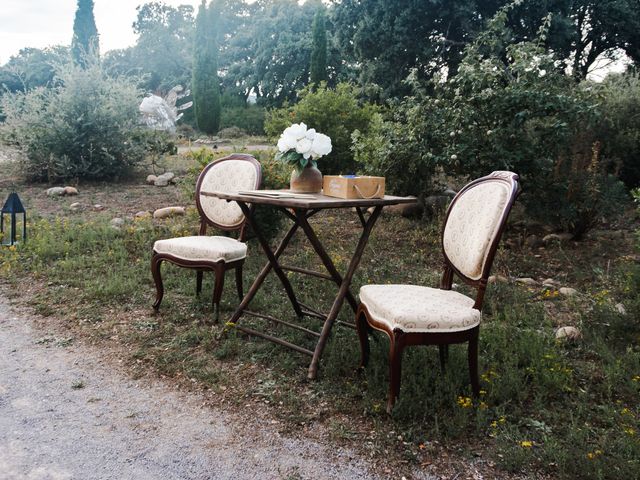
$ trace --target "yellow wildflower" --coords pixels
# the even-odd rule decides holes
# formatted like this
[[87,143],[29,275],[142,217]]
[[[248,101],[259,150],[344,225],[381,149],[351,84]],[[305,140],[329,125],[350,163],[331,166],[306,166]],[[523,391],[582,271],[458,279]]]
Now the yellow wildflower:
[[471,408],[472,406],[472,399],[469,397],[458,396],[457,401],[457,403],[460,407],[465,408]]
[[533,446],[533,442],[528,440],[524,440],[520,442],[520,446],[524,448],[530,448]]

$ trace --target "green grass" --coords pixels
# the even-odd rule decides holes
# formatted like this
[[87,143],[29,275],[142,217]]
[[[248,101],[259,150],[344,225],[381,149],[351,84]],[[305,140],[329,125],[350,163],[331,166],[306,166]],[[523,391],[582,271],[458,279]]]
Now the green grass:
[[[204,295],[195,298],[195,272],[164,265],[165,297],[158,317],[151,312],[155,291],[150,273],[150,250],[155,239],[194,233],[198,222],[192,217],[156,224],[148,220],[131,222],[120,230],[110,227],[108,215],[91,220],[39,219],[29,224],[30,242],[14,250],[0,249],[0,272],[5,279],[25,277],[44,288],[33,291],[29,302],[44,316],[63,310],[70,328],[97,341],[113,341],[114,336],[127,348],[131,361],[146,364],[162,375],[190,378],[222,394],[234,404],[265,403],[288,428],[324,421],[337,442],[373,435],[372,451],[395,450],[401,459],[419,463],[433,440],[452,448],[461,446],[462,456],[481,451],[507,472],[542,472],[554,477],[596,479],[640,478],[640,317],[640,268],[620,262],[615,266],[617,275],[602,275],[592,262],[577,262],[574,252],[557,251],[561,261],[590,266],[570,275],[585,280],[580,289],[594,294],[578,301],[543,295],[545,291],[509,284],[492,284],[487,294],[480,343],[480,358],[483,394],[478,400],[470,399],[465,346],[452,346],[447,370],[440,372],[437,348],[408,348],[404,358],[401,396],[391,418],[385,414],[388,341],[382,334],[374,337],[370,367],[358,375],[359,345],[353,329],[336,327],[324,355],[319,381],[306,381],[308,358],[262,340],[249,338],[232,329],[223,334],[224,322],[237,304],[231,275],[228,279],[223,298],[222,324],[211,326],[211,275],[205,275]],[[364,283],[409,283],[436,285],[440,261],[437,223],[423,226],[398,217],[383,217],[374,233],[354,282],[354,293]],[[355,244],[359,233],[357,218],[334,218],[343,213],[320,216],[313,223],[340,271],[344,271],[351,254],[344,249]],[[294,316],[278,281],[271,275],[251,306],[293,322]],[[291,280],[305,302],[327,312],[335,291],[333,284],[292,274]],[[570,315],[583,332],[583,340],[563,344],[554,339],[556,314]],[[285,263],[321,269],[310,246],[297,235]],[[499,252],[496,269],[524,275],[522,255],[506,250]],[[250,241],[245,290],[265,261],[256,242]],[[298,344],[313,345],[302,333],[248,320],[246,324],[268,329]],[[346,304],[339,319],[352,322],[354,316]],[[628,315],[619,314],[613,305],[624,300]],[[316,320],[304,320],[309,327],[319,328]],[[22,280],[14,280],[15,289],[20,289]]]

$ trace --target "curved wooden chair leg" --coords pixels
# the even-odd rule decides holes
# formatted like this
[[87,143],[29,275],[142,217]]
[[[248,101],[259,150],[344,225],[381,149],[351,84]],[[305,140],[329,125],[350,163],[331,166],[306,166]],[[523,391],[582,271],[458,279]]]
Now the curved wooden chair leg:
[[161,302],[163,298],[164,291],[163,284],[161,276],[161,269],[160,269],[163,259],[155,254],[152,257],[151,267],[152,273],[156,288],[156,298],[153,307],[156,311],[159,309]]
[[219,323],[219,307],[223,289],[224,283],[224,275],[225,273],[224,264],[218,264],[215,268],[215,282],[213,294],[213,299],[212,303],[214,310],[214,319],[215,323]]
[[201,293],[202,289],[203,275],[203,271],[201,270],[197,270],[196,273],[196,294],[198,295]]
[[401,381],[401,368],[402,356],[404,345],[404,340],[402,336],[402,332],[396,332],[392,336],[390,340],[389,366],[390,368],[390,385],[388,402],[387,407],[387,413],[390,415],[397,399],[399,397]]
[[356,314],[356,322],[357,331],[360,343],[361,351],[361,360],[360,364],[359,369],[364,369],[368,364],[370,352],[368,333],[369,328],[365,313],[359,309]]
[[244,297],[243,288],[243,265],[241,262],[235,269],[235,274],[237,291],[238,295],[240,301],[242,301]]
[[449,350],[449,346],[448,344],[444,344],[442,345],[438,345],[439,349],[439,355],[441,371],[444,372],[446,367],[446,364],[448,360]]
[[480,386],[478,376],[478,329],[476,329],[471,335],[468,346],[468,359],[470,379],[473,395],[476,397],[478,397],[480,393]]

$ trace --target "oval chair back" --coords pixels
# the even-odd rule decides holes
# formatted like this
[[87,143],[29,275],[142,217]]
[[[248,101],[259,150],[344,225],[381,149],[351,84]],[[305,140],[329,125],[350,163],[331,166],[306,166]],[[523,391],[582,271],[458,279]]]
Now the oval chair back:
[[261,184],[261,166],[253,156],[245,154],[233,154],[212,162],[205,167],[198,178],[196,186],[196,203],[201,219],[203,230],[208,225],[224,230],[237,230],[243,226],[245,219],[244,215],[236,202],[229,202],[225,200],[201,195],[201,191],[210,192],[218,191],[223,192],[229,192],[258,189]]
[[495,171],[489,175],[470,182],[454,197],[447,211],[442,236],[442,245],[445,267],[441,288],[450,289],[454,273],[467,283],[479,289],[474,308],[481,309],[485,288],[498,245],[507,221],[508,216],[519,192],[518,174],[507,171]]

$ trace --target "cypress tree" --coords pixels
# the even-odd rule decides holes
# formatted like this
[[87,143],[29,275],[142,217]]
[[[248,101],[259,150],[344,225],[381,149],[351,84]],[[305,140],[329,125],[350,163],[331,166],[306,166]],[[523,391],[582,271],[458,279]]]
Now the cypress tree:
[[314,16],[312,27],[313,47],[311,55],[310,72],[310,82],[319,86],[320,82],[328,80],[327,67],[327,40],[325,16],[324,7],[319,7]]
[[194,42],[194,58],[192,82],[192,87],[195,117],[198,128],[204,132],[210,134],[216,133],[219,128],[221,112],[219,79],[217,71],[218,65],[217,22],[219,14],[217,7],[213,2],[207,9],[206,0],[202,0],[196,19],[196,26]]
[[88,57],[91,56],[99,57],[99,37],[93,12],[94,4],[94,0],[78,0],[73,27],[73,35],[71,49],[73,61],[82,66],[86,66]]

